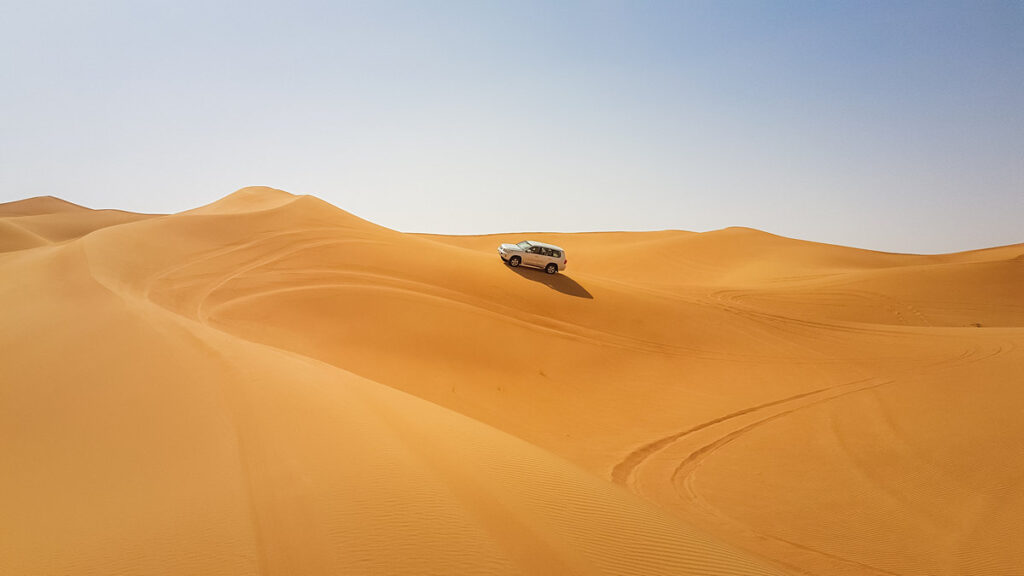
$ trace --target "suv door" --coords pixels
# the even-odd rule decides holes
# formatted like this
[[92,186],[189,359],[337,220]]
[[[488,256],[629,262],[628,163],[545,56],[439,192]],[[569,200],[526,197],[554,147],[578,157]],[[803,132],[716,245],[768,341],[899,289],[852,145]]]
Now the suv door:
[[542,248],[538,246],[532,245],[526,252],[524,255],[524,263],[533,266],[544,266],[545,262],[542,256]]
[[541,253],[542,257],[539,264],[540,267],[546,267],[549,263],[556,262],[556,260],[554,257],[554,251],[549,248],[542,248]]

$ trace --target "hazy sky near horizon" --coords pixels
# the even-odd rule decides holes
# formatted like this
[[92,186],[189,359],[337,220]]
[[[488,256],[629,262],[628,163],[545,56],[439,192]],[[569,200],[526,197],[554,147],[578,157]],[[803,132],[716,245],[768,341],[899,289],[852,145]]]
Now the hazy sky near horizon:
[[679,229],[701,231],[737,225],[804,239],[889,251],[934,253],[1024,242],[1024,1],[710,2],[476,2],[221,2],[165,1],[0,2],[0,202],[51,194],[89,207],[172,213],[205,204],[246,185],[265,185],[319,197],[380,225],[404,231],[448,233]]

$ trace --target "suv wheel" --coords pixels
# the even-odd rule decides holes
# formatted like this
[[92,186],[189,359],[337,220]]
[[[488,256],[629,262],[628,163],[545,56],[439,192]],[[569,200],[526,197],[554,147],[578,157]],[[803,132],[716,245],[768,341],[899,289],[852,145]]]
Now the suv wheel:
[[508,262],[511,267],[517,267],[520,265],[521,261],[521,257],[517,256],[511,256],[513,257],[509,258]]
[[546,273],[551,274],[555,274],[558,270],[558,269],[557,265],[553,263],[549,263],[545,268]]

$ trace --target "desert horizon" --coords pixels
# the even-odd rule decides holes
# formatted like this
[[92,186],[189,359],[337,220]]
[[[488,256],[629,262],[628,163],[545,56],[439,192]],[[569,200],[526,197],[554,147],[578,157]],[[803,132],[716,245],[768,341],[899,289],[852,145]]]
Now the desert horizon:
[[[677,574],[1020,575],[1023,569],[1024,451],[1024,244],[930,255],[887,253],[793,239],[738,226],[706,232],[507,233],[465,236],[403,233],[363,220],[321,199],[264,187],[246,187],[209,204],[169,215],[90,209],[49,196],[0,204],[0,301],[5,311],[0,364],[0,574]],[[563,247],[569,263],[560,273],[507,265],[497,257],[499,243],[541,241]]]

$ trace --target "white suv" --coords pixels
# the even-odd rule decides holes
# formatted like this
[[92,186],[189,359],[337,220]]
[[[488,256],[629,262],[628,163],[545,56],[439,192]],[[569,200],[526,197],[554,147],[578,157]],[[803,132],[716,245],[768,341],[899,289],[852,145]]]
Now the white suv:
[[515,244],[501,244],[498,249],[499,257],[513,267],[517,267],[521,264],[544,269],[549,275],[565,269],[567,262],[565,252],[562,248],[552,245],[528,240]]

